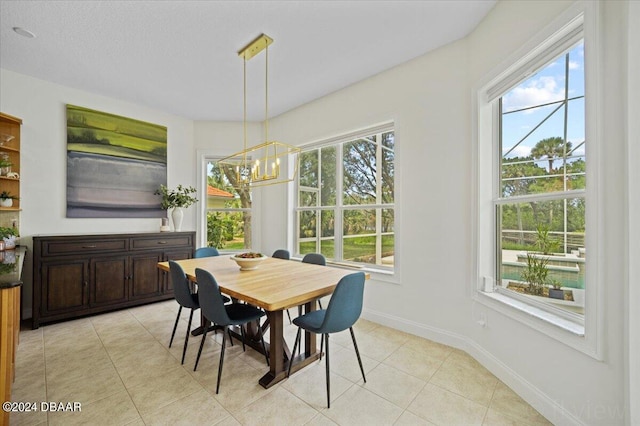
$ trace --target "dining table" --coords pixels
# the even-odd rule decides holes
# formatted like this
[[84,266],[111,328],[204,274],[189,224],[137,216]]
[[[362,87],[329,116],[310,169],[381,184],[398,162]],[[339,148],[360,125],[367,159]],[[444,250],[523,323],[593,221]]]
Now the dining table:
[[[354,272],[353,268],[323,266],[296,261],[267,257],[253,270],[241,270],[231,256],[222,255],[209,257],[180,260],[176,261],[183,269],[188,279],[197,286],[195,270],[199,268],[211,272],[220,287],[220,291],[233,299],[247,303],[263,309],[266,314],[266,320],[262,325],[258,322],[248,324],[245,334],[245,343],[260,352],[264,351],[260,338],[269,330],[269,342],[265,345],[269,358],[269,371],[259,379],[259,384],[267,389],[285,378],[289,364],[292,363],[292,373],[303,368],[319,358],[321,354],[316,347],[316,334],[304,331],[304,344],[299,355],[292,354],[284,338],[283,310],[303,305],[306,313],[316,309],[316,300],[322,297],[331,295],[341,278]],[[169,262],[159,262],[157,267],[164,271],[169,271]],[[207,320],[203,317],[202,327],[208,327]],[[367,272],[364,277],[370,278]]]

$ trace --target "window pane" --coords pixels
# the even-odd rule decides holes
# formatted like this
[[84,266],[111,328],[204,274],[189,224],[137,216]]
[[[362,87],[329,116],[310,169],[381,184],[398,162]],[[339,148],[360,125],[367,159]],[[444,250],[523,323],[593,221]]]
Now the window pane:
[[376,204],[376,144],[371,142],[370,139],[360,139],[355,141],[343,144],[343,165],[344,169],[343,188],[344,192],[343,201],[345,205],[364,204]]
[[395,139],[393,131],[382,134],[382,203],[389,204],[394,202],[394,162],[395,158],[394,151]]
[[235,171],[231,168],[219,168],[216,161],[208,161],[207,166],[207,192],[206,196],[207,216],[207,239],[208,245],[221,249],[232,250],[250,249],[252,244],[251,237],[251,195],[248,189],[235,189],[232,183],[235,178]]
[[317,206],[317,192],[300,190],[299,195],[299,205],[302,207],[310,207]]
[[326,147],[321,149],[321,180],[322,184],[321,191],[321,206],[336,206],[336,147],[331,147]]
[[376,231],[376,214],[375,210],[354,209],[344,210],[343,221],[343,235],[355,235],[375,233]]
[[250,221],[250,212],[243,212],[207,211],[207,245],[211,247],[215,247],[219,249],[236,250],[241,250],[246,248],[250,248],[245,238],[245,229],[244,224]]
[[312,238],[316,237],[316,211],[300,211],[299,214],[299,238]]
[[376,264],[376,236],[362,236],[360,237],[349,237],[344,239],[344,259],[348,261],[358,262],[372,264]]
[[299,181],[299,185],[302,186],[317,188],[318,186],[318,150],[311,150],[313,151],[302,152],[299,156],[299,173],[300,177]]
[[321,241],[321,248],[320,253],[324,255],[326,259],[335,259],[334,252],[335,239],[324,239],[322,240]]
[[321,210],[321,237],[334,237],[335,216],[335,212],[332,210]]
[[317,248],[316,247],[316,242],[315,240],[313,241],[308,241],[300,242],[299,245],[298,249],[300,254],[314,253],[318,252]]
[[585,274],[586,266],[585,231],[585,201],[582,197],[573,199],[506,204],[499,207],[500,219],[502,224],[501,239],[501,248],[502,258],[500,268],[502,286],[520,293],[542,297],[544,301],[552,301],[548,290],[555,285],[563,290],[565,295],[560,307],[576,312],[582,312],[584,307]]

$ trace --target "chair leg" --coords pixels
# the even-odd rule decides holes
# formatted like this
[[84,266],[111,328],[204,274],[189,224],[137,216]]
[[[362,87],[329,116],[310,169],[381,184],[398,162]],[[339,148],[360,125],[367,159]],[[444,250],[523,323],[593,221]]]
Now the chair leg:
[[299,326],[298,329],[293,349],[291,353],[292,355],[289,361],[289,364],[287,372],[287,379],[290,375],[291,369],[293,363],[293,359],[297,345],[299,344],[301,333],[301,329]]
[[319,362],[321,362],[322,358],[323,350],[324,340],[325,339],[321,337],[321,342],[320,353]]
[[329,352],[329,335],[328,333],[324,335],[324,339],[326,340],[326,350],[327,348],[326,357],[326,377],[327,399],[327,407],[330,408],[330,373]]
[[288,309],[286,309],[287,314],[290,324],[292,324],[292,321],[290,313]]
[[172,342],[173,342],[177,327],[180,318],[182,307],[182,305],[180,305],[176,320],[174,326],[171,337],[170,341],[169,348],[172,346]]
[[319,309],[322,310],[323,308],[321,302],[321,301],[319,298],[318,301]]
[[207,327],[204,327],[202,338],[199,349],[194,367],[194,371],[196,371],[199,361],[204,344],[207,333]]
[[247,351],[245,349],[245,334],[244,325],[241,324],[240,326],[242,342],[243,350],[243,352]]
[[[225,327],[227,331],[228,336],[232,347],[233,345],[234,347],[232,336],[229,328],[227,327]],[[224,331],[223,332],[224,334]]]
[[188,325],[186,333],[183,351],[182,356],[181,364],[184,364],[188,341],[191,329],[192,320],[194,311],[194,309],[191,309]]
[[355,349],[357,357],[361,371],[363,378],[363,379],[366,384],[366,379],[360,355],[352,327],[350,327],[350,331],[352,339]]
[[[216,390],[216,394],[218,394],[219,390],[220,383],[223,366],[226,342],[226,336],[224,332],[223,333],[223,339],[220,357],[218,373]],[[224,327],[228,330],[227,326]]]

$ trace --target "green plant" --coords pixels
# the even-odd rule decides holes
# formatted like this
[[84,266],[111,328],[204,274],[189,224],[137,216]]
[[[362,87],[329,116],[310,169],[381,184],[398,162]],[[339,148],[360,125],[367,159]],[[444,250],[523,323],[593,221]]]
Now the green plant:
[[0,168],[3,168],[12,166],[12,165],[11,161],[8,160],[1,157],[0,158]]
[[16,228],[8,227],[0,227],[0,238],[8,238],[12,236],[19,236],[18,230]]
[[161,207],[164,209],[179,207],[188,207],[199,200],[190,194],[196,194],[196,189],[190,186],[185,187],[179,184],[175,190],[170,190],[164,185],[160,185],[160,188],[153,193],[162,196]]
[[557,251],[559,247],[559,243],[553,240],[550,235],[548,226],[544,224],[538,224],[536,228],[536,240],[535,245],[543,254],[547,255]]
[[7,191],[2,191],[2,193],[0,193],[0,199],[6,200],[7,199],[12,199],[16,200],[20,198],[13,196]]
[[547,266],[548,258],[541,257],[534,254],[527,254],[527,266],[521,274],[521,278],[529,284],[528,293],[535,295],[543,295],[543,288],[547,282],[548,270]]
[[557,290],[561,289],[562,285],[563,284],[559,281],[555,279],[551,279],[550,282],[549,282],[552,287],[552,288]]

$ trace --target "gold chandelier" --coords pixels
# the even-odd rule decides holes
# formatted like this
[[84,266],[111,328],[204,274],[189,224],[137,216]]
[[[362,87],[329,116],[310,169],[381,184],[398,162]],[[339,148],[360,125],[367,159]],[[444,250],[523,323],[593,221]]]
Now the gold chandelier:
[[[268,35],[262,34],[237,53],[243,58],[243,135],[244,149],[219,161],[218,165],[234,187],[239,188],[255,187],[288,182],[294,180],[297,174],[298,162],[296,157],[292,159],[294,166],[291,176],[282,170],[291,156],[300,152],[299,148],[277,141],[269,141],[268,134],[268,46],[274,41]],[[264,142],[247,149],[247,73],[246,62],[264,50],[265,52],[265,108],[264,131]]]

